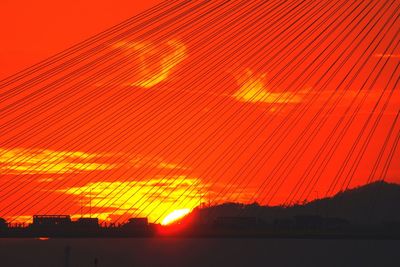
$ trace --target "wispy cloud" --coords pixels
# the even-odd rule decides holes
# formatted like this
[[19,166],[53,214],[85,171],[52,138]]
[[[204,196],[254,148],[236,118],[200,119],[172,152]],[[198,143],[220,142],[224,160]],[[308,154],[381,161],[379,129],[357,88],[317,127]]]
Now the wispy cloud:
[[136,168],[140,168],[144,167],[156,169],[161,169],[168,170],[172,169],[179,170],[186,170],[189,168],[173,162],[171,162],[167,161],[159,157],[142,156],[138,156],[130,160],[130,166]]
[[[109,209],[114,209],[113,215],[128,215],[148,216],[147,212],[154,210],[149,217],[153,221],[164,213],[166,215],[174,210],[185,208],[192,209],[199,205],[205,192],[199,190],[202,184],[200,179],[182,175],[170,177],[156,177],[146,181],[130,181],[100,182],[90,183],[84,186],[78,187],[72,187],[65,191],[66,194],[84,196],[86,202],[83,205],[87,207],[98,208],[105,206]],[[178,203],[185,198],[184,206],[179,206],[174,205],[175,201]],[[105,219],[110,212],[105,212],[101,217]],[[137,210],[144,207],[148,207],[144,210]]]
[[[129,50],[134,50],[138,52],[138,56],[140,63],[140,74],[137,81],[129,82],[128,85],[146,88],[150,88],[168,79],[173,69],[187,57],[187,46],[178,40],[174,39],[168,41],[166,44],[156,45],[149,42],[127,42],[121,41],[114,45],[115,48]],[[164,55],[162,51],[168,51],[164,53]]]
[[301,97],[290,92],[273,92],[269,91],[265,84],[266,74],[262,74],[260,75],[254,74],[252,70],[247,69],[244,74],[236,77],[237,82],[240,87],[233,95],[234,98],[242,102],[246,102],[255,103],[259,102],[264,103],[275,103],[279,104],[286,103],[298,103],[302,101]]
[[13,149],[0,148],[0,171],[5,174],[54,174],[77,173],[97,170],[98,171],[102,171],[112,169],[116,167],[116,164],[100,163],[98,154],[87,153],[79,151],[63,151],[45,150],[21,148],[11,148]]
[[172,49],[172,53],[163,56],[161,60],[160,66],[160,70],[154,73],[150,72],[144,73],[142,79],[138,81],[131,84],[133,86],[137,86],[146,88],[150,88],[166,80],[169,76],[173,68],[174,68],[186,58],[186,46],[182,43],[176,40],[167,41],[167,45]]

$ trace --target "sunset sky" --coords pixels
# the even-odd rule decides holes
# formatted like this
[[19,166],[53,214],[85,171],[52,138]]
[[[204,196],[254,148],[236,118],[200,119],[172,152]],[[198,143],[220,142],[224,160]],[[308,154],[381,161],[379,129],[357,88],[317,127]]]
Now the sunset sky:
[[0,33],[3,41],[0,45],[0,61],[2,62],[0,72],[0,78],[4,78],[10,75],[57,53],[85,39],[141,12],[161,2],[157,0],[138,1],[118,0],[113,2],[102,0],[96,1],[92,0],[84,1],[75,0],[69,1],[62,1],[40,0],[36,1],[16,0],[5,0],[0,2],[0,8],[1,12],[0,23],[5,26],[0,28]]
[[[295,1],[246,1],[235,3],[223,1],[179,1],[161,8],[165,10],[182,5],[164,16],[159,10],[119,30],[137,29],[127,34],[112,33],[96,53],[88,54],[100,41],[78,51],[55,63],[2,88],[0,98],[0,217],[25,223],[34,214],[70,214],[76,217],[92,215],[106,221],[119,222],[135,216],[148,216],[150,220],[159,222],[172,212],[190,210],[202,203],[243,202],[273,205],[294,203],[332,195],[342,190],[384,178],[390,182],[400,183],[400,150],[395,147],[400,125],[397,120],[400,105],[399,84],[400,69],[399,26],[399,4],[394,1],[343,1],[337,4],[309,0],[300,5]],[[155,5],[161,1],[6,1],[0,3],[0,17],[2,41],[0,45],[0,80],[13,74],[72,46]],[[76,56],[80,59],[64,69],[40,80],[46,72]],[[139,27],[141,21],[152,20]]]

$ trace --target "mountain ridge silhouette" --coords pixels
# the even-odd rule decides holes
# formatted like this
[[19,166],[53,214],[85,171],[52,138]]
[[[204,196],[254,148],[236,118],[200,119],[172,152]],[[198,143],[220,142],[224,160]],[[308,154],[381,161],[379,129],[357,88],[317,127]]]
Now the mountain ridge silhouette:
[[283,206],[262,206],[257,203],[248,204],[236,203],[225,203],[213,206],[203,207],[195,209],[186,217],[193,219],[198,222],[211,222],[223,217],[256,217],[260,220],[271,223],[275,220],[291,218],[298,216],[308,215],[317,216],[328,218],[339,218],[344,219],[353,224],[363,225],[378,224],[389,222],[400,222],[400,185],[398,184],[381,181],[375,182],[340,192],[333,196],[314,200],[303,204],[297,204],[285,207]]

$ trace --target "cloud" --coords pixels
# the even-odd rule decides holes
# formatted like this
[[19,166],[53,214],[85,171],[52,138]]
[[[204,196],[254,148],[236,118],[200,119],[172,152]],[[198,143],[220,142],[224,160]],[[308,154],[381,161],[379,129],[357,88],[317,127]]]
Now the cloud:
[[[186,170],[189,168],[173,162],[169,162],[159,157],[141,156],[130,158],[125,155],[120,153],[116,154],[102,153],[102,155],[94,153],[88,153],[80,151],[57,151],[45,149],[11,148],[13,149],[0,148],[0,171],[4,174],[56,174],[77,173],[95,171],[102,171],[114,169],[121,166],[126,166],[130,168],[147,168],[155,171],[168,170]],[[115,162],[118,161],[118,164],[108,162]]]
[[[185,208],[192,209],[199,205],[205,192],[199,191],[199,187],[203,187],[200,179],[182,175],[170,177],[156,177],[146,181],[127,181],[99,182],[89,183],[80,187],[74,187],[59,191],[67,194],[80,196],[79,199],[84,198],[84,207],[90,206],[95,209],[105,206],[109,209],[114,209],[113,215],[142,216],[149,216],[149,220],[155,220],[162,215],[166,215],[175,210]],[[99,217],[108,220],[107,216],[111,212],[106,212]],[[184,206],[176,206],[175,204],[184,199]],[[154,213],[148,214],[148,213],[154,209]],[[144,210],[138,210],[138,209],[148,207]]]
[[265,78],[266,74],[255,75],[251,69],[246,69],[245,74],[236,77],[238,85],[240,86],[240,89],[233,94],[233,97],[237,100],[243,102],[258,103],[256,102],[267,103],[276,103],[280,104],[285,103],[298,103],[302,101],[301,97],[290,92],[281,92],[275,93],[268,90],[265,85]]
[[169,76],[173,68],[186,58],[186,46],[176,40],[172,40],[166,43],[173,49],[173,52],[162,57],[160,65],[160,70],[154,73],[150,72],[145,73],[141,80],[138,81],[131,84],[133,86],[137,86],[146,88],[150,88],[166,80]]
[[102,171],[112,169],[116,167],[114,164],[103,163],[97,162],[100,157],[96,154],[87,153],[79,151],[63,151],[45,150],[21,148],[11,148],[13,149],[0,148],[0,170],[4,174],[54,174],[77,173],[91,171]]
[[[137,81],[129,82],[127,85],[145,88],[150,88],[168,79],[173,69],[187,57],[187,48],[183,43],[175,39],[169,41],[164,45],[159,45],[157,46],[149,42],[120,42],[114,45],[115,48],[130,50],[134,50],[138,52],[138,57],[140,61],[140,74]],[[164,54],[161,53],[165,50],[170,50]]]

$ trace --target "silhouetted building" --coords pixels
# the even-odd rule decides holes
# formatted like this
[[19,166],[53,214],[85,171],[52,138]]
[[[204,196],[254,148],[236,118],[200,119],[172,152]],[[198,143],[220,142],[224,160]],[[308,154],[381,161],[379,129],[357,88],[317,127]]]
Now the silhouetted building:
[[62,226],[69,225],[72,223],[71,219],[69,215],[34,215],[33,217],[33,221],[32,226]]
[[149,223],[148,222],[148,218],[144,217],[142,218],[130,218],[126,224],[125,225],[125,226],[134,227],[147,227]]
[[73,224],[69,215],[33,215],[33,222],[29,228],[30,234],[37,236],[47,236],[51,237],[56,236],[61,236],[68,237],[72,231]]
[[122,233],[122,235],[135,236],[148,236],[152,234],[153,230],[151,226],[148,221],[148,219],[144,217],[145,218],[133,218],[129,219],[127,223],[123,224],[120,228],[120,233]]
[[99,222],[98,218],[86,218],[82,217],[75,221],[74,223],[77,227],[84,228],[98,228],[99,226]]

